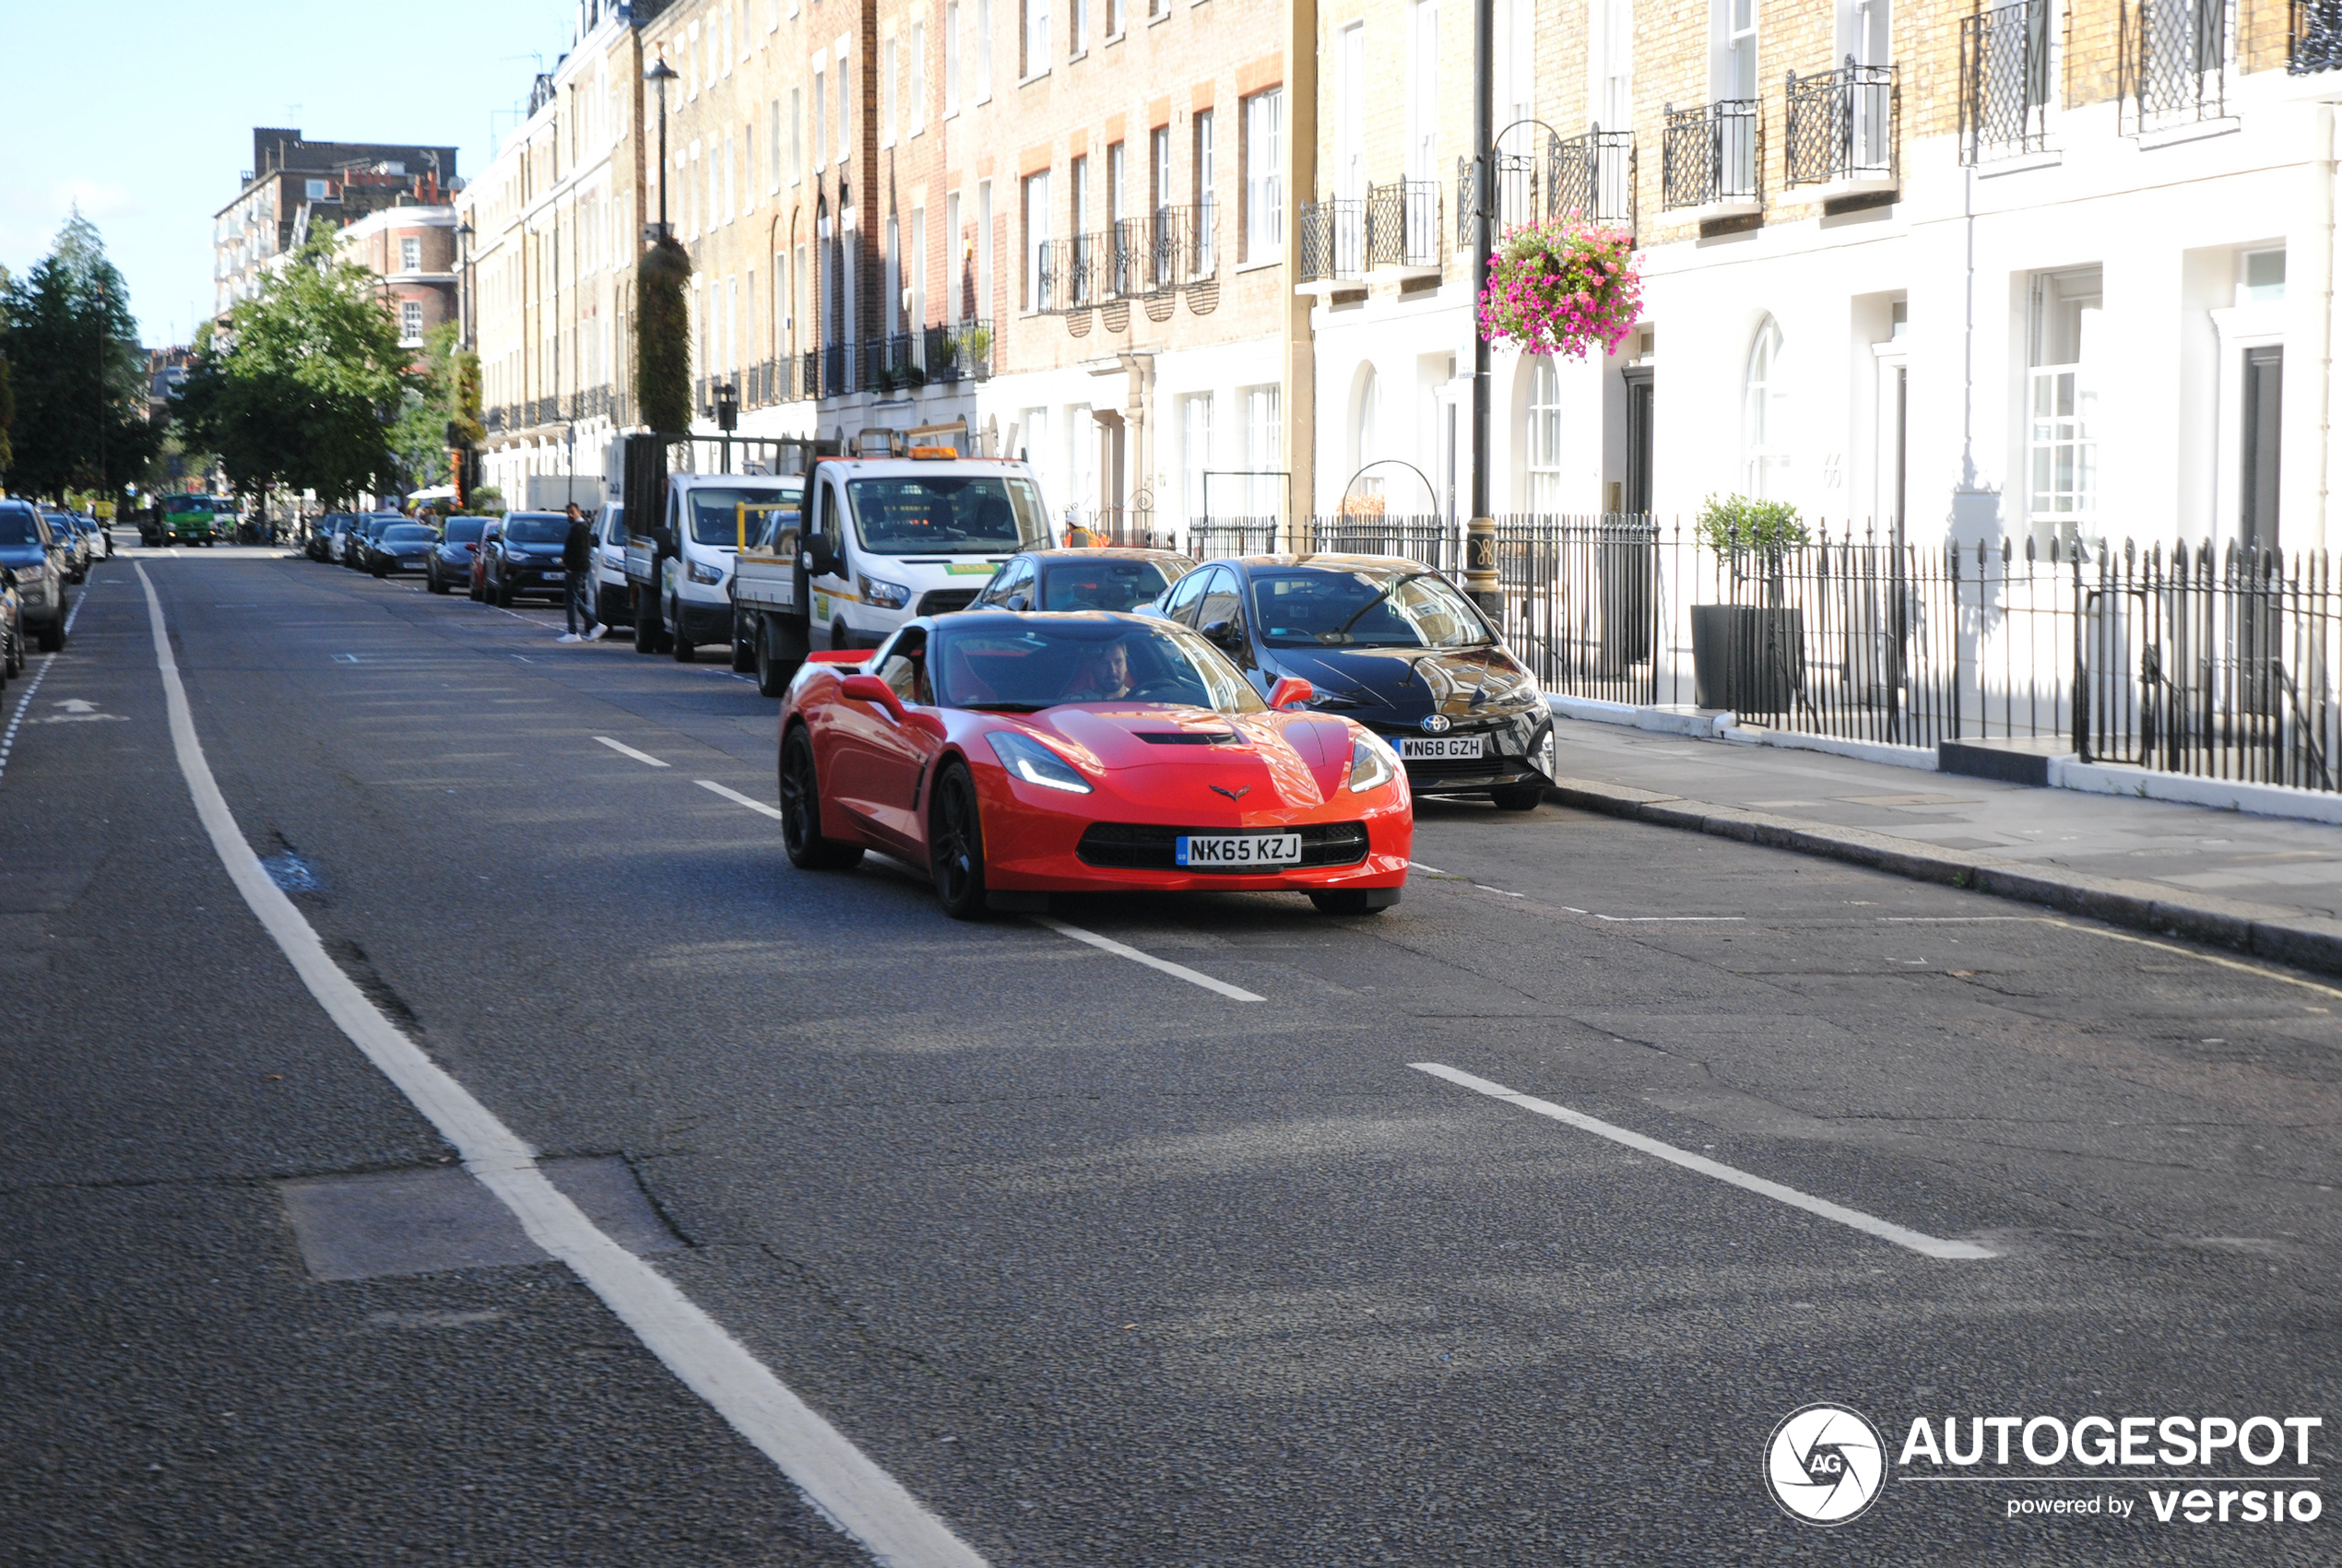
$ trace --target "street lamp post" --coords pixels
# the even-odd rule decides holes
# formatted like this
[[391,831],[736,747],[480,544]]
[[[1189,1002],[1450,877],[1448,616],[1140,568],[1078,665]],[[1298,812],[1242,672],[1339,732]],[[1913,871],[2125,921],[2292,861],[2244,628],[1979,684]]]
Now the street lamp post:
[[658,218],[646,237],[654,243],[663,242],[672,235],[668,216],[667,186],[666,95],[668,84],[678,78],[678,74],[661,56],[645,70],[645,79],[655,85],[658,107]]
[[[1465,540],[1463,584],[1470,596],[1501,629],[1503,605],[1496,556],[1495,526],[1490,507],[1490,476],[1492,379],[1490,347],[1473,320],[1471,512]],[[1473,124],[1473,296],[1474,310],[1487,289],[1494,244],[1496,181],[1493,139],[1493,0],[1475,0]]]

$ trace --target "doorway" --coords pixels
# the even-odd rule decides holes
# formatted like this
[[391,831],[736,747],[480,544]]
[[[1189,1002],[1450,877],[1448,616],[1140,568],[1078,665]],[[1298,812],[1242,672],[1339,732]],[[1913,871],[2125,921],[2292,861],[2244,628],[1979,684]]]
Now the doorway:
[[1653,476],[1653,417],[1655,409],[1654,367],[1631,365],[1622,371],[1626,392],[1626,454],[1621,510],[1629,514],[1648,514],[1652,509]]

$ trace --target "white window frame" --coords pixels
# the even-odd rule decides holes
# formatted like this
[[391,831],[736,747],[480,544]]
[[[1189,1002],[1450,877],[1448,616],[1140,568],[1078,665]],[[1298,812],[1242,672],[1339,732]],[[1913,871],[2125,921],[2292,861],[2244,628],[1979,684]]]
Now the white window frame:
[[948,0],[945,9],[944,38],[944,117],[949,118],[959,113],[961,88],[961,0]]
[[1020,64],[1020,82],[1048,74],[1050,61],[1049,0],[1020,0],[1022,51]]
[[923,20],[915,20],[909,29],[908,59],[906,77],[908,101],[907,123],[910,136],[917,136],[926,128],[925,29]]
[[891,35],[882,40],[880,80],[881,99],[881,147],[892,147],[897,140],[897,88],[898,46],[896,38]]
[[1045,309],[1041,290],[1045,252],[1051,239],[1049,202],[1051,171],[1044,169],[1023,177],[1020,183],[1025,273],[1022,296],[1023,310],[1029,314]]
[[2097,275],[2100,321],[2103,321],[2103,268],[2083,267],[2034,274],[2029,292],[2026,377],[2021,412],[2024,430],[2022,483],[2027,520],[2037,529],[2053,529],[2064,542],[2096,537],[2100,496],[2098,461],[2102,407],[2096,364],[2078,318],[2074,356],[2052,361],[2046,343],[2052,293],[2081,285]]
[[1551,356],[1538,355],[1528,359],[1530,379],[1524,446],[1527,484],[1526,510],[1535,515],[1556,515],[1563,511],[1561,501],[1563,438],[1563,411],[1558,373]]
[[424,334],[423,318],[424,312],[422,303],[419,301],[408,300],[400,302],[400,332],[402,345],[421,342]]
[[399,239],[400,253],[400,271],[409,273],[422,271],[422,243],[420,236],[404,236]]
[[975,101],[979,104],[989,102],[993,95],[993,68],[991,0],[976,0],[976,71]]
[[1245,129],[1246,197],[1244,258],[1249,264],[1281,259],[1284,250],[1283,210],[1283,96],[1281,85],[1261,90],[1243,100],[1243,122]]
[[825,63],[818,56],[811,74],[811,137],[813,148],[812,169],[817,174],[827,168],[828,159],[827,100]]
[[1753,335],[1745,363],[1742,407],[1742,492],[1759,500],[1787,500],[1793,471],[1792,442],[1792,401],[1785,336],[1775,318],[1768,313]]

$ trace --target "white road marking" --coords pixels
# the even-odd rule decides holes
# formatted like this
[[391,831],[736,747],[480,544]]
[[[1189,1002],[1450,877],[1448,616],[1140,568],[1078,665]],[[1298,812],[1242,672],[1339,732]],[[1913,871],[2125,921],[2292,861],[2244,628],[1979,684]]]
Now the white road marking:
[[386,1019],[325,953],[313,929],[266,873],[237,824],[208,768],[170,646],[159,596],[141,568],[174,749],[202,822],[223,866],[254,913],[328,1016],[459,1152],[465,1167],[514,1213],[531,1240],[565,1265],[688,1386],[780,1468],[822,1515],[884,1563],[925,1568],[984,1568],[984,1560],[785,1385],[663,1275],[605,1235],[538,1168],[533,1149]]
[[1557,906],[1568,913],[1578,914],[1608,923],[1745,923],[1746,917],[1698,916],[1668,917],[1664,916],[1626,917],[1604,914],[1570,906]]
[[1418,1062],[1411,1065],[1414,1069],[1602,1137],[1652,1156],[1884,1239],[1928,1256],[1948,1259],[1990,1259],[1999,1255],[1974,1244],[1941,1239],[1910,1230],[1723,1164],[1558,1104],[1515,1091],[1499,1084],[1438,1063]]
[[1423,870],[1435,875],[1449,875],[1439,868],[1432,867],[1419,861],[1410,860],[1409,864],[1412,868]]
[[1473,886],[1479,890],[1484,890],[1518,899],[1526,898],[1524,894],[1511,891],[1484,884],[1473,883]]
[[[33,699],[58,655],[50,654],[39,656],[41,666],[25,688],[16,710],[4,730],[0,730],[0,776],[4,774],[18,732],[32,704]],[[65,631],[69,638],[74,624],[87,597],[86,594],[76,600],[66,618]]]
[[777,808],[764,804],[715,781],[703,779],[694,781],[699,786],[775,819],[780,819],[783,814]]
[[1264,1000],[1260,996],[1177,964],[1158,958],[1100,935],[1047,915],[1031,915],[1035,922],[1064,936],[1185,981],[1234,1000],[1254,1002]]
[[607,737],[597,736],[594,739],[625,756],[656,768],[668,768],[671,764]]

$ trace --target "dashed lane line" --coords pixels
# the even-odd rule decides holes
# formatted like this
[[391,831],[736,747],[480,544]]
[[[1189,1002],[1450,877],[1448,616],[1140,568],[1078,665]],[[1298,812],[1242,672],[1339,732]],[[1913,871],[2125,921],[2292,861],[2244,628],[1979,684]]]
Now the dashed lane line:
[[693,782],[701,787],[775,819],[781,819],[783,814],[777,808],[764,804],[713,780],[702,779]]
[[1410,1063],[1414,1069],[1628,1147],[1638,1151],[1857,1230],[1931,1257],[1959,1260],[1991,1259],[2000,1255],[1974,1244],[1934,1237],[1799,1191],[1548,1101],[1535,1098],[1437,1062]]
[[159,595],[140,567],[175,753],[203,825],[221,863],[245,901],[327,1015],[460,1153],[465,1168],[513,1212],[531,1240],[571,1268],[670,1371],[779,1468],[822,1515],[884,1564],[913,1568],[984,1568],[984,1560],[894,1480],[810,1407],[666,1277],[611,1240],[543,1174],[531,1148],[377,1009],[325,952],[313,927],[265,870],[223,798],[206,759],[170,644]]
[[1262,996],[1189,968],[1163,960],[1118,941],[1047,915],[1030,916],[1037,924],[1068,937],[1165,973],[1236,1001],[1256,1002],[1265,1000]]
[[[0,777],[4,777],[19,730],[31,706],[33,699],[58,655],[54,653],[40,656],[41,668],[32,676],[5,729],[0,731]],[[68,637],[88,596],[86,593],[76,600],[66,617],[65,631]]]
[[650,766],[664,769],[671,766],[668,762],[605,736],[596,736],[595,740],[623,755]]

